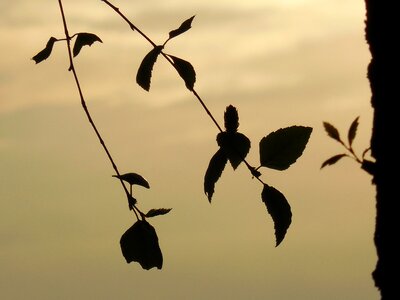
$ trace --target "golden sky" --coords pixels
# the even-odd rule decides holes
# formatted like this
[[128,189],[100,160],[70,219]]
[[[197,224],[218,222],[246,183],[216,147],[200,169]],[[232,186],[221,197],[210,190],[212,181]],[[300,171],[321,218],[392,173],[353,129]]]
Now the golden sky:
[[164,269],[145,271],[136,263],[126,264],[119,246],[120,235],[135,221],[119,183],[112,176],[114,172],[84,115],[68,64],[66,46],[57,42],[50,58],[37,65],[30,58],[43,48],[50,36],[63,38],[63,30],[57,1],[40,0],[32,1],[2,1],[0,5],[0,218],[0,290],[3,299],[173,299],[255,299],[295,300],[379,299],[370,276],[377,261],[373,244],[375,191],[370,177],[350,158],[320,171],[323,160],[343,151],[339,144],[327,137],[321,122],[329,121],[345,136],[351,122],[360,115],[360,123],[354,147],[359,154],[368,147],[371,130],[372,112],[366,70],[370,55],[364,39],[364,2],[352,0],[263,0],[236,1],[182,0],[113,1],[130,20],[158,43],[162,43],[171,31],[192,15],[196,16],[189,31],[169,42],[165,51],[191,62],[197,73],[196,90],[222,126],[224,109],[231,103],[239,109],[240,129],[253,143],[247,160],[252,164],[259,165],[258,143],[262,137],[280,128],[295,125],[311,126],[314,130],[303,156],[285,172],[262,169],[263,180],[281,191],[292,206],[293,221],[284,241],[276,249],[273,224],[260,197],[262,187],[242,165],[235,171],[228,165],[217,183],[211,206],[203,192],[203,179],[209,160],[218,148],[215,139],[218,130],[169,64],[160,57],[155,66],[150,93],[135,84],[136,70],[151,46],[100,0],[65,0],[64,5],[70,32],[93,32],[104,41],[83,48],[75,63],[89,109],[122,173],[137,172],[149,179],[151,190],[137,188],[135,194],[143,210],[162,207],[173,208],[170,214],[149,220],[157,231],[164,258]]

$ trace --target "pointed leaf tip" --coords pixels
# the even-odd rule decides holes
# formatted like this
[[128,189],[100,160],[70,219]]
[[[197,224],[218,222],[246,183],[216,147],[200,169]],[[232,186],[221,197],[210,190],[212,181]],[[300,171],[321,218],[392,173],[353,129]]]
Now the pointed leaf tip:
[[51,54],[54,44],[57,40],[55,37],[50,37],[44,49],[42,50],[33,57],[32,58],[35,62],[37,64],[47,59]]
[[159,246],[158,238],[154,227],[144,220],[139,220],[131,226],[122,236],[120,240],[121,251],[127,263],[131,263],[133,261],[138,262],[142,267],[144,269],[148,270],[154,267],[161,269],[163,264],[163,258],[161,250]]
[[147,212],[145,216],[148,218],[158,216],[160,215],[164,215],[168,213],[173,209],[171,208],[167,208],[169,209],[163,208],[159,208],[161,209],[152,209]]
[[153,67],[157,59],[163,48],[163,46],[156,46],[145,56],[140,65],[136,76],[136,81],[144,90],[149,91],[150,87],[151,80]]
[[327,166],[335,164],[337,162],[342,158],[348,156],[347,154],[337,154],[339,155],[335,155],[331,157],[322,163],[321,167],[319,168],[321,169]]
[[222,174],[228,159],[224,151],[220,149],[213,155],[213,156],[210,161],[204,178],[204,191],[210,203],[215,190],[215,185],[218,180]]
[[112,176],[122,180],[125,181],[131,185],[139,185],[149,189],[150,187],[149,183],[148,182],[145,178],[140,175],[136,173],[127,173],[119,176],[117,175],[112,175]]
[[359,117],[357,117],[352,123],[350,127],[349,126],[348,134],[348,138],[349,146],[351,146],[356,136],[358,126],[359,122],[358,124]]
[[186,20],[176,29],[169,32],[169,39],[171,39],[189,30],[191,27],[192,22],[195,16],[195,15]]
[[284,238],[291,223],[292,217],[291,208],[288,202],[283,194],[278,190],[271,186],[265,184],[261,195],[262,199],[266,206],[268,212],[271,216],[273,220],[274,224],[276,241],[276,247],[282,242]]
[[259,146],[260,154],[260,161],[262,166],[278,170],[285,170],[291,166],[303,153],[312,132],[312,127],[296,126],[290,126],[292,127],[282,128],[272,133],[261,139]]
[[195,82],[196,82],[196,73],[193,66],[189,63],[189,62],[177,57],[171,55],[167,55],[173,60],[173,63],[177,71],[180,76],[184,81],[187,88],[191,91],[193,90]]

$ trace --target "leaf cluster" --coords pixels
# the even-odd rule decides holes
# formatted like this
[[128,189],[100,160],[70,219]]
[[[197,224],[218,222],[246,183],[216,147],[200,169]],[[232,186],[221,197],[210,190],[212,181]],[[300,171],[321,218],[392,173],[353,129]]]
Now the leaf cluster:
[[360,167],[372,176],[375,171],[375,163],[365,158],[366,154],[369,152],[370,148],[365,149],[362,153],[361,158],[358,156],[353,148],[353,143],[357,134],[357,130],[359,125],[359,116],[357,116],[350,125],[347,134],[347,141],[345,142],[342,138],[337,128],[333,125],[327,122],[323,122],[323,126],[328,136],[337,142],[341,144],[346,151],[332,156],[323,162],[321,166],[321,169],[327,166],[330,166],[335,164],[343,158],[348,157],[353,159],[362,166]]

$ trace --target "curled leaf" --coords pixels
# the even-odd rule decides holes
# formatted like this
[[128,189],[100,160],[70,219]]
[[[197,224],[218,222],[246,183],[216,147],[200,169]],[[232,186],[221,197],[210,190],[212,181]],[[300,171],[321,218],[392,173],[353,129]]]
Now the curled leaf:
[[229,105],[226,109],[225,113],[224,114],[224,120],[225,130],[228,132],[237,132],[237,130],[239,126],[239,119],[238,112],[235,106]]
[[332,165],[339,161],[342,158],[348,156],[347,154],[339,154],[334,156],[333,156],[328,159],[327,160],[322,163],[324,164],[322,164],[320,169],[324,168],[325,166]]
[[155,229],[145,220],[138,220],[121,236],[120,243],[122,253],[128,264],[133,261],[140,263],[143,269],[149,270],[154,267],[156,267],[161,270],[163,262],[163,258],[161,250],[159,246],[158,239]]
[[152,217],[162,215],[169,213],[172,209],[171,208],[165,209],[167,208],[163,208],[159,209],[152,209],[147,212],[145,216],[149,218]]
[[83,46],[87,45],[90,46],[95,42],[97,41],[102,43],[102,40],[96,35],[91,33],[81,32],[82,33],[78,33],[77,36],[73,49],[73,55],[74,57],[78,55],[80,52]]
[[222,174],[228,159],[225,153],[222,149],[219,149],[214,155],[211,159],[204,178],[204,191],[210,203],[215,189],[215,185],[218,180]]
[[131,185],[139,185],[149,189],[150,187],[148,182],[145,178],[140,175],[136,173],[127,173],[119,176],[117,175],[112,175],[112,176],[122,180],[125,181]]
[[180,76],[184,81],[187,88],[191,91],[193,90],[196,79],[196,74],[194,68],[189,62],[177,57],[170,55],[168,55],[173,61],[175,67],[177,71]]
[[192,22],[195,16],[193,16],[183,22],[178,28],[169,32],[169,39],[171,39],[189,30],[191,27]]
[[290,205],[283,194],[279,191],[273,187],[266,184],[264,184],[263,190],[261,195],[262,199],[266,206],[268,212],[271,216],[273,220],[275,232],[276,242],[277,247],[283,240],[291,223],[292,214]]
[[136,81],[141,87],[147,91],[149,91],[150,87],[151,80],[153,67],[157,59],[163,48],[163,46],[156,46],[145,56],[140,65],[136,76]]
[[284,170],[290,167],[302,154],[308,142],[312,131],[312,127],[296,126],[290,126],[292,127],[282,128],[272,133],[261,139],[259,146],[260,148],[260,161],[262,166],[278,170]]
[[359,118],[358,116],[352,123],[350,127],[349,126],[348,134],[348,138],[349,146],[351,146],[353,141],[356,136],[358,126],[358,122]]
[[237,132],[220,132],[217,136],[217,143],[225,153],[229,160],[233,168],[236,169],[239,165],[246,157],[250,149],[251,145],[250,141],[244,134]]
[[46,47],[33,57],[32,58],[35,62],[37,64],[48,58],[51,54],[54,44],[57,40],[55,37],[50,37],[46,45]]
[[341,143],[342,143],[339,132],[333,125],[327,122],[323,122],[323,124],[324,128],[328,135],[328,136],[337,141]]

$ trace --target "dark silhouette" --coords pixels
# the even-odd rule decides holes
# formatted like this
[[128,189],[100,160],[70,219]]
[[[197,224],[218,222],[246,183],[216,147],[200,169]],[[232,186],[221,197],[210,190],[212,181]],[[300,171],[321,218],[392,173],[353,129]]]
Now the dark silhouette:
[[371,104],[374,110],[373,121],[373,130],[371,140],[371,152],[376,161],[376,166],[372,181],[376,187],[376,223],[374,239],[378,257],[377,265],[372,275],[376,286],[379,290],[383,300],[392,299],[398,299],[398,288],[395,284],[397,280],[399,247],[394,232],[397,221],[397,201],[396,196],[398,191],[394,191],[397,184],[393,184],[397,164],[398,152],[395,142],[398,135],[397,129],[398,115],[397,105],[399,100],[398,93],[399,78],[398,74],[399,58],[398,28],[395,22],[398,16],[395,7],[396,2],[373,0],[366,0],[366,38],[371,55],[371,59],[368,69],[368,77],[372,94],[371,99]]

